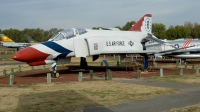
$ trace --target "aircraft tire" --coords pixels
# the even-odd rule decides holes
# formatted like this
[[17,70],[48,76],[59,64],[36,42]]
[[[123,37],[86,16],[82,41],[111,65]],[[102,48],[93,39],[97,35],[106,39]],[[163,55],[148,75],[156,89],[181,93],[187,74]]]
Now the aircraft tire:
[[52,76],[54,78],[59,78],[59,73],[57,72],[54,73],[53,71]]
[[57,71],[55,74],[56,79],[57,78],[59,78],[59,73]]

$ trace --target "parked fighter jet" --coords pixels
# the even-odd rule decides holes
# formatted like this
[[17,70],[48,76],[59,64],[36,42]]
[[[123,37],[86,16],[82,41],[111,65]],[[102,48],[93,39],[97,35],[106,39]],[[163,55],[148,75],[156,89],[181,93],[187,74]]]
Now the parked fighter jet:
[[161,40],[152,35],[150,37],[149,35],[146,39],[150,41],[145,44],[146,50],[156,50],[161,51],[153,54],[155,58],[158,57],[166,56],[169,57],[180,58],[184,60],[187,59],[196,58],[200,58],[200,40],[198,39],[181,39],[166,41]]
[[30,44],[28,43],[14,42],[13,40],[6,36],[2,34],[0,34],[0,36],[1,46],[11,48],[17,48],[17,50],[23,49],[24,48],[28,46],[30,46]]
[[[59,74],[56,70],[56,64],[70,63],[72,57],[80,57],[80,68],[86,68],[87,66],[86,56],[93,56],[93,62],[102,54],[117,54],[123,56],[127,54],[140,54],[144,55],[153,51],[147,51],[143,50],[143,46],[141,43],[142,39],[148,36],[147,32],[151,31],[151,14],[146,14],[131,28],[132,31],[107,30],[94,30],[82,28],[75,28],[64,30],[58,33],[51,37],[48,41],[28,47],[17,52],[12,58],[15,60],[25,62],[31,66],[43,65],[53,63],[51,68],[58,78]],[[146,56],[144,67],[146,70],[148,66],[148,57]]]

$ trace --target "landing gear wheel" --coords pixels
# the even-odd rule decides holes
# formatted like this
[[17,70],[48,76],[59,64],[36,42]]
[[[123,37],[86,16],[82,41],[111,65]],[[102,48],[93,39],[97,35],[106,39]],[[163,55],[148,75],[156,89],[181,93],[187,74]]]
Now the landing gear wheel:
[[52,75],[53,78],[59,78],[59,73],[57,72],[53,72]]
[[59,79],[59,73],[57,71],[55,75],[57,79],[58,77]]

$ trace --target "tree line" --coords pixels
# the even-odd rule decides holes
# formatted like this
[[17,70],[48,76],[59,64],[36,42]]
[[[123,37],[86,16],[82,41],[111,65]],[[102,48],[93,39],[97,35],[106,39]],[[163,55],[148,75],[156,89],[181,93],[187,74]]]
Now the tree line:
[[[200,24],[196,23],[186,22],[182,25],[171,26],[167,29],[165,25],[161,23],[153,23],[152,26],[152,32],[157,38],[162,39],[173,40],[183,38],[200,38]],[[1,30],[0,31],[0,35],[1,33],[12,39],[13,41],[18,42],[28,42],[28,41],[24,35],[24,34],[28,34],[29,35],[35,40],[39,42],[41,42],[46,41],[56,33],[64,29],[53,28],[49,30],[44,30],[39,28],[35,29],[32,29],[26,28],[23,30],[14,29],[10,28],[11,29]],[[114,27],[117,28],[123,31],[128,31],[136,22],[134,21],[130,21],[132,22],[128,22],[123,26],[121,27],[119,26]],[[93,29],[98,29],[103,27],[93,27]]]
[[26,28],[23,30],[14,29],[10,28],[11,29],[1,30],[0,29],[0,34],[3,34],[7,36],[13,40],[13,41],[18,42],[28,42],[28,41],[24,35],[27,34],[32,37],[32,38],[38,42],[42,42],[46,41],[55,34],[60,31],[64,29],[53,28],[49,30],[46,30],[46,31],[42,29],[39,28],[33,29]]

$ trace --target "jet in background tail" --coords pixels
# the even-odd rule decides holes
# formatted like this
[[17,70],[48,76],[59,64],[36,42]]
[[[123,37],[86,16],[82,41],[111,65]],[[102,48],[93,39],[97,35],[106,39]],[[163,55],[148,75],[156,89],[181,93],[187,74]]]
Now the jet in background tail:
[[1,41],[1,45],[2,47],[13,48],[17,48],[15,49],[19,50],[31,45],[32,44],[26,43],[17,43],[13,41],[13,40],[6,36],[2,34],[0,36]]
[[3,34],[0,34],[0,41],[3,42],[15,42],[13,40]]
[[33,39],[30,35],[26,34],[24,34],[24,35],[30,44],[31,43],[39,43],[37,41]]
[[24,35],[30,44],[33,45],[39,43],[39,42],[33,39],[30,35],[26,34],[24,34]]

